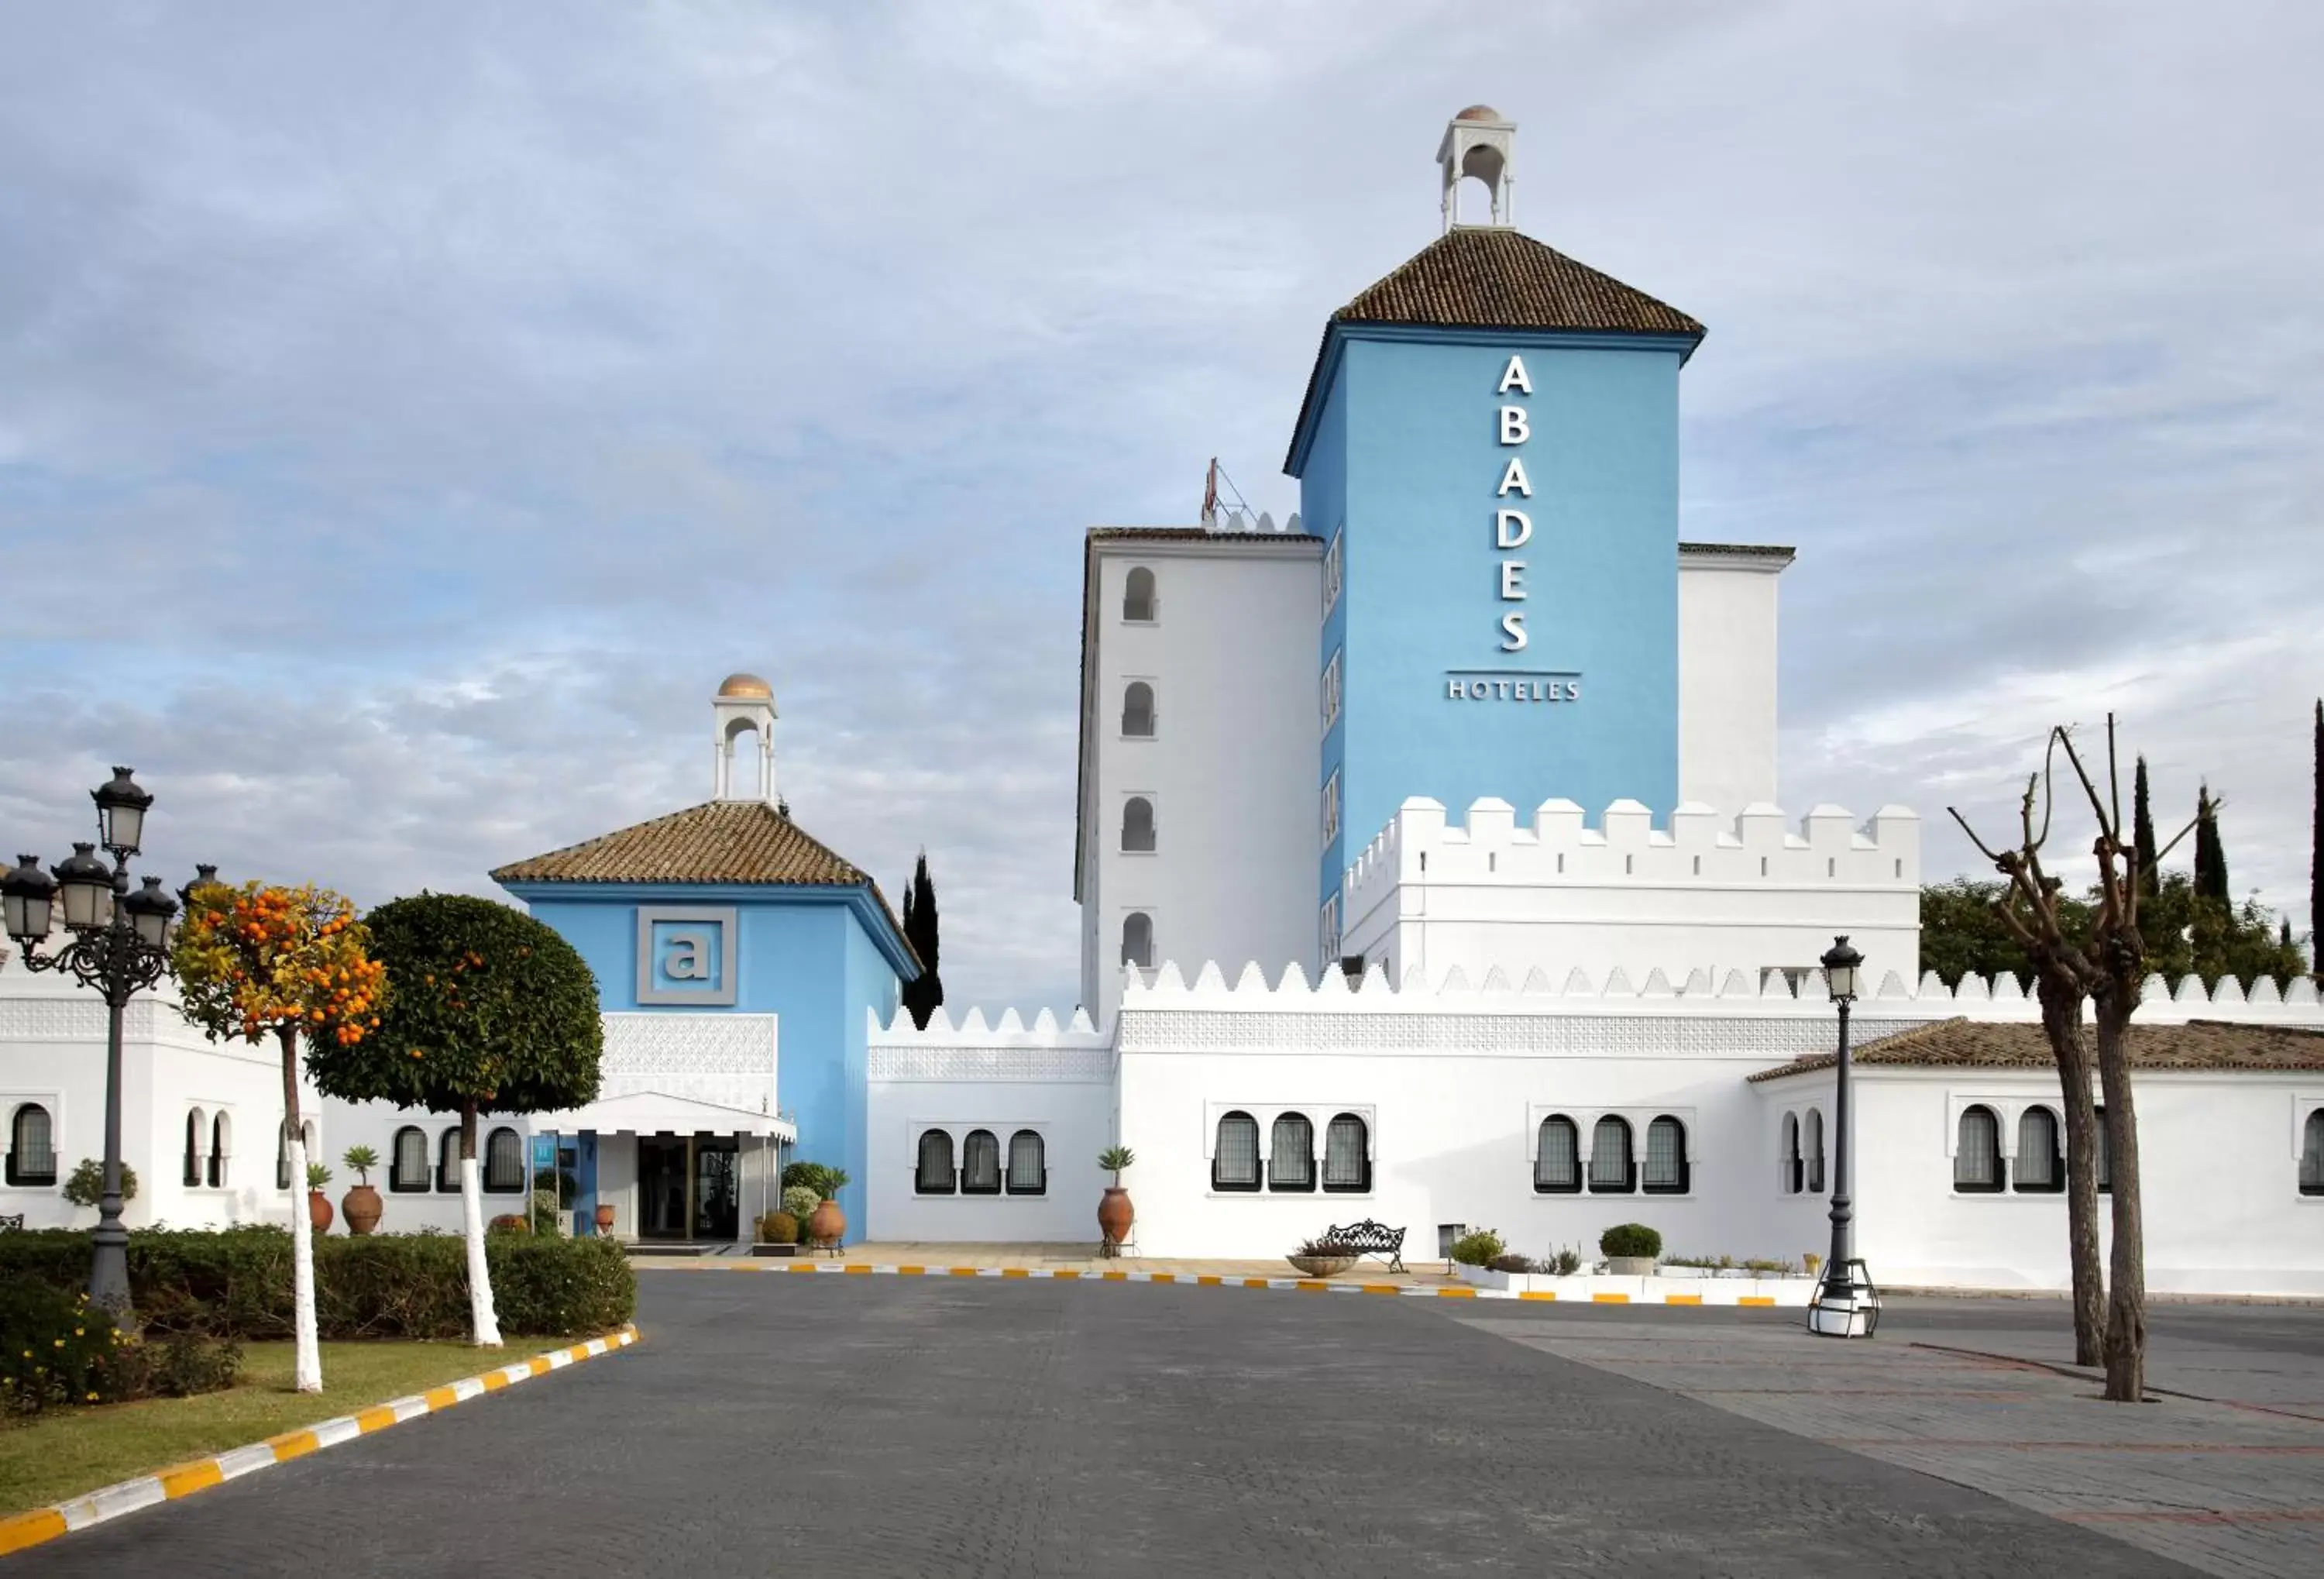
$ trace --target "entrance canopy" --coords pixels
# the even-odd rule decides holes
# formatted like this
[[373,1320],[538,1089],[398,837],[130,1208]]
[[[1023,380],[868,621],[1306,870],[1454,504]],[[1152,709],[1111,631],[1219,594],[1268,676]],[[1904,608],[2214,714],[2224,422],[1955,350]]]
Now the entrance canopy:
[[786,1142],[796,1142],[796,1126],[788,1119],[753,1110],[733,1107],[655,1091],[641,1091],[606,1098],[576,1109],[533,1115],[530,1125],[534,1133],[577,1133],[690,1134],[699,1132],[754,1135]]

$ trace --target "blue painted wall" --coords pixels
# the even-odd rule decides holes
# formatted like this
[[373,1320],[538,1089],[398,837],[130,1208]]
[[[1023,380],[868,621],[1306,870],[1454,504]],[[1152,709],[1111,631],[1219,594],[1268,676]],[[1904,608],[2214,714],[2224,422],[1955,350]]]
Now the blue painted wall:
[[[874,1232],[866,1214],[868,1039],[865,1011],[875,1011],[884,1024],[899,999],[898,946],[868,896],[854,890],[770,885],[670,886],[565,883],[510,885],[535,916],[572,943],[597,976],[602,1008],[611,1011],[775,1013],[778,1022],[778,1102],[794,1117],[798,1135],[795,1157],[846,1168],[853,1181],[840,1193],[853,1241]],[[641,905],[732,905],[737,909],[735,1003],[683,1008],[638,1003],[636,989],[636,910]]]
[[[1569,797],[1593,813],[1626,795],[1666,809],[1677,790],[1677,391],[1690,340],[1336,326],[1325,348],[1325,399],[1293,451],[1307,521],[1343,523],[1344,593],[1322,631],[1318,667],[1342,652],[1342,722],[1323,740],[1318,782],[1342,771],[1342,835],[1320,861],[1319,897],[1335,893],[1345,864],[1411,795],[1433,796],[1458,813],[1477,797],[1500,796],[1524,814],[1550,796]],[[1582,690],[1574,700],[1448,699],[1447,676],[1460,670],[1548,671]],[[1495,510],[1522,507],[1534,522],[1531,541],[1510,551],[1496,548]],[[1498,413],[1504,403],[1526,410],[1531,434],[1520,446],[1501,443]],[[1510,456],[1522,456],[1534,495],[1496,496]],[[1524,651],[1503,651],[1502,614],[1522,611],[1529,641]],[[1496,392],[1511,355],[1522,355],[1533,392]],[[1499,568],[1505,559],[1524,562],[1522,601],[1503,600]]]

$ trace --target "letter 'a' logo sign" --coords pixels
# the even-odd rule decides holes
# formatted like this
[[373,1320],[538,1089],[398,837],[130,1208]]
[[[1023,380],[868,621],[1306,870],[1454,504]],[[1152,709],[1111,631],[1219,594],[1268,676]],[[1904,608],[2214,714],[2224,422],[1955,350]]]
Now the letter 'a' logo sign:
[[641,1005],[724,1006],[736,1003],[736,956],[737,911],[732,907],[675,906],[640,907],[637,911],[637,956],[636,1000]]

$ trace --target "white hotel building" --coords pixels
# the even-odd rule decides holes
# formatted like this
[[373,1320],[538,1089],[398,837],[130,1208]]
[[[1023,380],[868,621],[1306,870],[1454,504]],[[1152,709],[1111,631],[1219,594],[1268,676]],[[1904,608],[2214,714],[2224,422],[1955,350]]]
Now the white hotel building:
[[[918,1030],[895,1009],[894,983],[917,967],[870,881],[774,810],[769,689],[740,675],[720,691],[716,799],[495,873],[590,958],[615,1027],[601,1112],[509,1121],[531,1133],[586,1134],[594,1196],[614,1205],[622,1235],[733,1236],[733,1188],[788,1148],[850,1168],[852,1237],[890,1242],[1094,1242],[1101,1148],[1130,1146],[1139,1255],[1275,1258],[1330,1225],[1368,1218],[1406,1230],[1406,1258],[1432,1256],[1445,1224],[1488,1225],[1535,1257],[1639,1220],[1674,1253],[1797,1260],[1825,1246],[1835,1020],[1814,963],[1841,933],[1867,956],[1855,1023],[1858,1251],[1887,1285],[2060,1288],[2068,1281],[2059,1091],[2033,1005],[2009,978],[1949,990],[1919,968],[1920,822],[1910,809],[1776,807],[1777,596],[1791,549],[1679,540],[1677,412],[1681,371],[1705,333],[1694,319],[1513,229],[1513,125],[1476,106],[1444,133],[1445,234],[1332,315],[1292,434],[1302,511],[1289,522],[1093,530],[1085,539],[1076,852],[1083,1007],[1068,1021],[954,1008]],[[2152,980],[2135,1030],[2150,1287],[2167,1291],[2324,1295],[2324,1013],[2315,984]],[[60,1223],[53,1162],[93,1149],[96,1016],[16,972],[0,974],[0,1108],[14,1116],[0,1214]],[[271,1136],[265,1068],[200,1052],[158,1007],[137,1055],[132,1158],[174,1177],[179,1141],[228,1108],[233,1134]],[[132,1214],[179,1222],[286,1213],[272,1178],[210,1187],[192,1139],[182,1176]],[[728,962],[719,983],[658,980],[659,926],[684,925]],[[325,1146],[366,1138],[390,1152],[406,1116],[322,1104]],[[814,970],[778,930],[814,906],[854,928]],[[765,753],[757,786],[737,790],[726,768],[746,725]],[[1457,225],[1452,193],[1464,176],[1491,189],[1489,222]],[[392,1227],[456,1210],[420,1187]]]

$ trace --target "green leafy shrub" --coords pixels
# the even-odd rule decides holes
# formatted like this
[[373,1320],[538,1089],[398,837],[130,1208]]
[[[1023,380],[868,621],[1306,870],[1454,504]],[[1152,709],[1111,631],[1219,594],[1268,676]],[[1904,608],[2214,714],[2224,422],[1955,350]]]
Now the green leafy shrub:
[[554,1236],[560,1232],[560,1211],[558,1192],[553,1188],[544,1187],[534,1191],[531,1197],[533,1231],[540,1235]]
[[850,1176],[843,1169],[811,1161],[795,1161],[786,1166],[780,1177],[785,1209],[790,1209],[791,1192],[798,1187],[815,1191],[816,1201],[834,1198],[850,1180]]
[[803,1224],[825,1197],[817,1194],[812,1187],[798,1185],[788,1185],[782,1189],[780,1200],[781,1210]]
[[758,1236],[760,1242],[779,1245],[797,1244],[799,1239],[800,1224],[797,1215],[786,1211],[778,1211],[765,1215],[759,1221]]
[[1309,1239],[1291,1253],[1296,1256],[1326,1260],[1355,1257],[1358,1253],[1352,1247],[1342,1242],[1327,1239]]
[[[130,1395],[128,1369],[120,1360],[124,1342],[106,1310],[88,1305],[84,1292],[27,1279],[0,1278],[0,1414],[32,1414],[52,1408],[115,1400]],[[79,1243],[86,1260],[87,1235],[76,1233],[70,1236]]]
[[1455,1241],[1451,1252],[1452,1259],[1457,1263],[1485,1268],[1496,1258],[1503,1254],[1507,1247],[1499,1233],[1490,1230],[1476,1230]]
[[307,1187],[311,1191],[320,1190],[329,1184],[333,1177],[332,1169],[319,1162],[310,1162],[306,1167]]
[[[291,1241],[283,1228],[249,1226],[219,1230],[134,1230],[128,1251],[133,1297],[149,1337],[189,1332],[245,1343],[291,1337]],[[316,1237],[314,1250],[318,1329],[323,1338],[461,1339],[471,1332],[464,1240],[458,1235],[424,1233]],[[619,1242],[608,1237],[567,1238],[492,1233],[485,1248],[501,1326],[509,1335],[586,1335],[621,1325],[635,1309],[635,1280]],[[0,1234],[0,1290],[36,1283],[69,1293],[87,1282],[89,1249],[85,1231],[52,1230]]]
[[124,1344],[119,1352],[124,1371],[124,1396],[182,1398],[225,1390],[234,1386],[240,1372],[244,1353],[239,1344],[187,1332]]
[[1559,1249],[1546,1264],[1546,1269],[1553,1276],[1573,1276],[1581,1270],[1582,1259],[1578,1251],[1570,1247]]
[[[61,1194],[68,1202],[78,1206],[95,1208],[100,1205],[103,1192],[103,1168],[99,1159],[84,1158],[77,1166],[63,1186]],[[134,1169],[125,1161],[121,1164],[120,1177],[122,1198],[124,1203],[136,1197],[137,1183]]]
[[1487,1264],[1489,1270],[1508,1274],[1531,1274],[1544,1270],[1543,1264],[1520,1253],[1504,1253],[1492,1258]]
[[1646,1225],[1633,1223],[1615,1225],[1601,1233],[1599,1247],[1600,1253],[1609,1257],[1658,1257],[1662,1248],[1662,1238],[1658,1232]]

